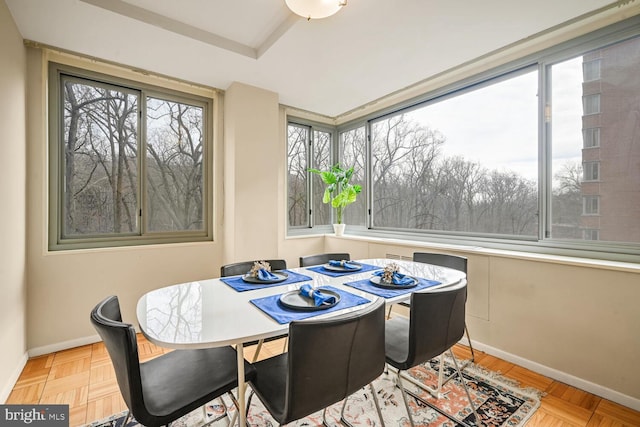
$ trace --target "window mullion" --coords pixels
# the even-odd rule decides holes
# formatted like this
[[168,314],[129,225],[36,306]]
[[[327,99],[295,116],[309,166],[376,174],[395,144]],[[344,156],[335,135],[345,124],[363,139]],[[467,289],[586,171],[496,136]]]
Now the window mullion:
[[137,197],[137,218],[140,235],[146,235],[148,231],[148,226],[146,218],[148,206],[147,185],[148,185],[147,174],[147,164],[146,160],[147,146],[147,131],[146,96],[143,90],[139,94],[138,103],[139,107],[138,118],[139,116],[137,134],[138,134],[137,141],[138,156],[137,160],[138,174],[138,187],[139,189]]

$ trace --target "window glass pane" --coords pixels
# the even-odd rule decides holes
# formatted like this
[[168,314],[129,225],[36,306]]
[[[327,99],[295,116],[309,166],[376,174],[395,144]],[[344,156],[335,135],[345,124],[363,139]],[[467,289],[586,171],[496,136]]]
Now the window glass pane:
[[64,104],[63,123],[64,181],[62,213],[64,217],[62,237],[78,237],[111,234],[139,233],[137,200],[138,188],[137,162],[138,106],[137,94],[79,79],[63,78]]
[[599,179],[599,162],[585,162],[583,165],[584,174],[583,175],[583,181],[595,181]]
[[[551,67],[553,185],[551,234],[553,238],[568,239],[580,239],[640,243],[640,137],[638,122],[640,91],[640,38],[635,38],[588,53],[583,56],[556,64]],[[600,58],[600,80],[596,82],[584,82],[583,62],[591,60],[594,56]],[[599,115],[589,115],[586,100],[597,91]],[[581,102],[585,99],[584,110]]]
[[584,148],[599,147],[600,145],[600,128],[588,128],[583,130],[583,143]]
[[204,185],[203,170],[203,145],[204,139],[203,108],[155,98],[147,97],[147,112],[147,191],[148,205],[146,212],[148,230],[156,232],[204,230],[203,215]]
[[411,111],[389,117],[372,123],[373,201],[375,227],[385,227],[530,236],[538,236],[538,196],[537,71],[530,71],[505,79],[498,80],[489,85],[429,104]]
[[600,113],[600,94],[592,94],[588,95],[585,95],[583,99],[583,103],[584,115],[595,114]]
[[[320,175],[316,174],[312,174],[312,194],[313,206],[312,210],[313,220],[313,225],[326,225],[331,223],[331,205],[322,203],[324,193],[326,186],[322,181]],[[328,170],[331,166],[331,144],[332,138],[330,132],[314,130],[312,167],[323,171]]]
[[308,226],[307,203],[307,149],[309,137],[309,132],[307,127],[289,124],[287,141],[288,153],[287,157],[288,161],[288,177],[287,181],[288,189],[288,217],[290,226]]
[[354,173],[351,180],[351,184],[362,186],[362,191],[355,202],[347,207],[344,211],[344,223],[354,225],[365,225],[366,217],[365,213],[366,209],[366,194],[365,169],[366,149],[365,129],[364,126],[340,133],[340,151],[339,155],[340,163],[344,169],[354,166]]
[[583,64],[583,77],[585,82],[596,80],[600,79],[600,67],[601,63],[600,59],[596,59],[589,61],[585,61]]

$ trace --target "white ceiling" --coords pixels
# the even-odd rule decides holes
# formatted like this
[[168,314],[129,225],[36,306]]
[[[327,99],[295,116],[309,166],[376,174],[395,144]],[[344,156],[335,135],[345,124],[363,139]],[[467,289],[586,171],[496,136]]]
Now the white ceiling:
[[351,0],[338,14],[326,19],[308,21],[289,12],[282,0],[5,0],[22,35],[26,39],[72,51],[222,89],[237,81],[279,93],[280,103],[334,117],[453,67],[577,17],[616,2],[609,0]]

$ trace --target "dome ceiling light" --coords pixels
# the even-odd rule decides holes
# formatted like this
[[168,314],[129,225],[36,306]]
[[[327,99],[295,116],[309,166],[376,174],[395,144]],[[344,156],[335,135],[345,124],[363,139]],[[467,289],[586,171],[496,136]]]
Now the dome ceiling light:
[[308,20],[325,18],[335,14],[344,6],[347,4],[347,0],[285,0],[285,2],[292,12],[307,19]]

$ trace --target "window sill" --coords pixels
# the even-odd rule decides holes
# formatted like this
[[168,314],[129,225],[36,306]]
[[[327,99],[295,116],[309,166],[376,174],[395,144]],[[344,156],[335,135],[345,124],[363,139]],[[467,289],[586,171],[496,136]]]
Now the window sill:
[[[363,229],[359,230],[354,228],[342,236],[336,236],[332,233],[290,236],[286,238],[305,238],[318,237],[322,235],[326,238],[408,247],[415,249],[425,248],[490,256],[586,267],[635,273],[640,273],[640,256],[632,255],[568,249],[538,246],[531,242],[519,244],[494,244],[494,248],[490,246],[493,242],[485,242],[475,241],[468,244],[460,242],[448,243],[428,236],[402,235],[391,236],[389,232],[385,233]],[[519,245],[523,249],[516,249]],[[500,248],[495,246],[505,246]]]

